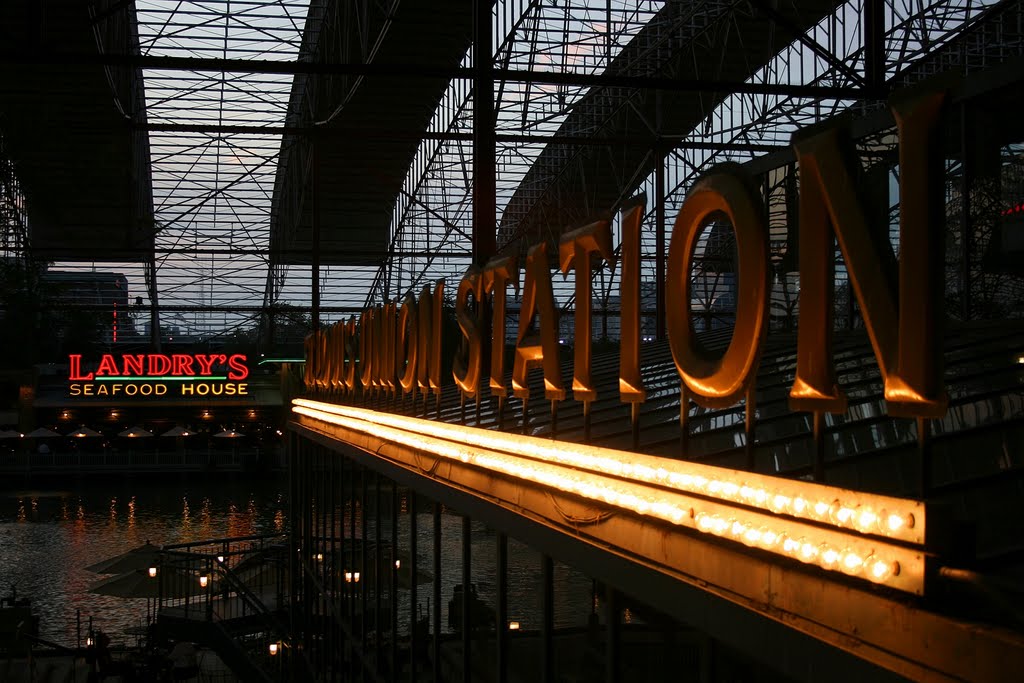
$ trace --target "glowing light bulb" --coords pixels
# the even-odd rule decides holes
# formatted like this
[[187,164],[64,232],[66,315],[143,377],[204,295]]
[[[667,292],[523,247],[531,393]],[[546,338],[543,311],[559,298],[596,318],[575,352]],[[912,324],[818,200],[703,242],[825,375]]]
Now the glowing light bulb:
[[905,526],[908,528],[912,528],[914,524],[914,518],[912,514],[908,514],[904,516],[894,513],[887,515],[886,524],[890,532],[897,532]]
[[776,532],[765,527],[760,530],[760,546],[770,549],[776,546],[783,539],[783,535]]
[[716,518],[715,522],[714,531],[719,535],[724,535],[730,526],[730,521],[723,518]]
[[275,656],[278,654],[279,646],[277,642],[273,642],[269,644],[269,653],[271,656]]
[[869,508],[865,508],[857,515],[856,524],[858,530],[865,533],[869,533],[874,530],[878,522],[879,518],[875,512]]
[[834,549],[824,544],[823,544],[820,552],[821,558],[821,565],[828,569],[835,567],[840,559],[840,553]]
[[841,565],[841,569],[845,572],[851,574],[857,574],[863,569],[865,562],[864,558],[858,553],[848,550],[843,555]]
[[396,559],[394,563],[395,569],[400,569],[401,567],[401,561],[400,559]]
[[520,630],[520,622],[516,621],[510,621],[508,625],[508,629],[511,630]]
[[150,578],[155,578],[157,574],[157,568],[155,567],[149,567],[148,570],[148,574]]
[[203,588],[207,587],[209,580],[208,576],[204,575],[203,575],[199,577],[199,582],[201,587]]
[[889,562],[882,560],[875,560],[870,563],[870,568],[868,572],[868,578],[877,582],[882,582],[899,573],[899,564],[895,562]]
[[819,553],[819,548],[807,541],[803,541],[800,546],[800,551],[799,556],[802,561],[807,562],[813,562],[817,557]]
[[827,514],[831,507],[831,504],[823,501],[819,501],[814,505],[813,509],[815,514],[819,517],[823,517]]
[[843,506],[837,506],[835,514],[835,518],[838,523],[845,525],[849,523],[854,518],[855,512],[853,509]]
[[802,516],[809,504],[807,500],[801,497],[793,498],[792,505],[792,509],[795,514]]

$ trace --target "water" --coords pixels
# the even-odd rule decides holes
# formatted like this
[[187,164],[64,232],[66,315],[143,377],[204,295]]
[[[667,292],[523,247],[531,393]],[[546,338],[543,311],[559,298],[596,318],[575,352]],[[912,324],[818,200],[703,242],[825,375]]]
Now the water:
[[7,595],[12,584],[20,597],[29,597],[40,620],[41,635],[66,644],[74,644],[76,636],[76,611],[81,611],[84,633],[89,615],[93,617],[95,627],[109,633],[114,641],[129,642],[125,629],[140,625],[146,617],[146,600],[119,598],[88,593],[88,586],[105,576],[88,572],[85,567],[144,544],[147,540],[157,545],[179,543],[209,538],[280,532],[286,529],[283,483],[276,482],[218,479],[130,481],[79,480],[65,487],[9,488],[0,492],[0,593]]
[[[13,583],[19,596],[31,597],[43,636],[69,645],[76,642],[76,612],[81,611],[83,634],[92,615],[95,627],[109,633],[116,644],[135,641],[125,630],[145,622],[148,601],[91,594],[88,587],[105,576],[86,571],[85,567],[152,541],[156,545],[285,531],[287,505],[283,482],[171,477],[167,480],[79,480],[66,487],[10,488],[0,491],[0,593],[6,594]],[[509,616],[525,630],[539,629],[541,554],[510,538],[508,565]],[[461,578],[461,517],[447,509],[442,516],[441,605],[431,605],[432,581],[419,585],[417,613],[425,615],[440,607],[443,631],[448,633],[448,602]],[[592,583],[585,573],[555,564],[555,627],[582,626],[595,603]],[[473,581],[482,600],[492,607],[496,606],[495,533],[474,520],[472,538]],[[416,510],[419,533],[417,560],[421,571],[432,572],[432,517],[424,506]],[[408,548],[410,512],[403,503],[398,522],[400,548]],[[398,602],[401,629],[407,629],[411,605],[408,592],[401,591]],[[386,537],[391,512],[382,510]],[[338,508],[338,519],[345,519],[345,510]]]

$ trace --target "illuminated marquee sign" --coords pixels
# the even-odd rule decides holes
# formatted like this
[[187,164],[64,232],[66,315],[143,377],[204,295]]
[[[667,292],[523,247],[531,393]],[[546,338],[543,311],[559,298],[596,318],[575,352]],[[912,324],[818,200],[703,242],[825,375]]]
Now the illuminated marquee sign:
[[[801,294],[796,377],[789,395],[793,410],[844,412],[847,399],[836,383],[831,342],[834,290],[833,239],[837,240],[881,371],[889,414],[940,418],[947,406],[937,341],[942,313],[937,297],[942,274],[941,146],[935,142],[945,92],[926,92],[903,97],[892,104],[899,138],[900,236],[898,287],[892,291],[881,254],[889,245],[876,241],[856,189],[856,174],[846,150],[852,142],[841,126],[817,127],[793,135],[800,176],[799,247]],[[695,184],[684,201],[672,230],[667,266],[666,322],[672,355],[686,396],[708,407],[725,407],[744,398],[756,373],[767,325],[770,278],[768,235],[762,197],[752,179],[737,165],[719,166]],[[505,384],[504,339],[506,299],[509,287],[519,290],[520,269],[513,256],[468,269],[457,289],[456,314],[463,340],[454,361],[453,378],[465,395],[475,397],[482,379],[484,311],[492,310],[489,388],[493,396],[530,398],[526,375],[535,368],[543,372],[545,399],[558,402],[568,395],[559,367],[557,309],[553,295],[547,243],[533,245],[526,258],[518,334],[510,388]],[[441,304],[444,280],[414,296],[367,309],[358,317],[337,323],[306,338],[306,386],[315,391],[346,393],[361,391],[440,393]],[[701,347],[691,321],[691,273],[698,239],[708,221],[724,213],[736,233],[738,261],[736,327],[724,355],[714,356]],[[644,207],[633,205],[622,215],[620,397],[623,402],[640,403],[647,397],[640,372],[640,224]],[[575,273],[575,329],[590,330],[592,259],[613,260],[610,223],[600,221],[562,235],[557,258],[563,274]],[[592,381],[589,336],[583,333],[576,338],[571,398],[587,403],[597,397]],[[491,305],[469,308],[470,297]]]
[[243,354],[104,354],[95,368],[85,371],[81,354],[69,354],[68,393],[70,397],[103,397],[107,398],[166,397],[193,399],[198,398],[244,396],[249,394],[247,357]]

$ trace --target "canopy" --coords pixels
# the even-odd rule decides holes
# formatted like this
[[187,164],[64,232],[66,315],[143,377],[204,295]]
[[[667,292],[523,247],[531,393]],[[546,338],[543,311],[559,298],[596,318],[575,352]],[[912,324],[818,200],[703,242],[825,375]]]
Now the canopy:
[[159,567],[156,577],[150,577],[148,569],[138,569],[101,580],[89,586],[89,592],[123,598],[157,598],[161,595],[165,598],[179,598],[191,595],[200,595],[212,588],[201,587],[198,575],[171,567]]
[[134,438],[151,437],[154,435],[147,430],[139,426],[134,426],[127,430],[121,432],[117,435],[121,437]]
[[2,430],[0,433],[0,439],[20,438],[24,435],[14,430]]
[[103,435],[91,429],[83,426],[73,432],[67,434],[68,437],[81,438],[101,437]]
[[157,564],[158,554],[160,550],[159,546],[153,545],[147,540],[144,544],[121,554],[86,567],[88,571],[103,574],[113,574],[127,572],[138,569],[146,569]]
[[46,428],[41,427],[34,430],[25,436],[31,438],[48,438],[61,437],[58,433]]
[[245,434],[232,429],[217,433],[213,435],[216,438],[236,438],[245,436]]
[[196,432],[188,430],[180,426],[176,426],[171,429],[161,434],[161,436],[166,437],[180,437],[191,436],[196,434]]

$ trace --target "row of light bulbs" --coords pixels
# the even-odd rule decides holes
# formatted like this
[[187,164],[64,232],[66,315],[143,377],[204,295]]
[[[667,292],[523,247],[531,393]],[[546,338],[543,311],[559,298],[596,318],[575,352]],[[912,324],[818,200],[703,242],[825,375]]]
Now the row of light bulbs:
[[516,454],[546,462],[554,462],[576,468],[741,504],[778,514],[835,526],[867,534],[877,534],[912,542],[921,542],[921,534],[913,532],[917,521],[911,509],[915,502],[886,497],[891,509],[862,504],[839,497],[849,492],[801,481],[802,494],[786,483],[762,481],[769,478],[743,472],[604,448],[573,444],[415,418],[296,398],[296,405],[406,431],[413,431],[440,439],[472,443],[489,450]]
[[301,405],[293,409],[297,413],[373,435],[412,448],[546,486],[714,535],[728,538],[831,570],[838,570],[883,584],[900,572],[897,560],[876,554],[871,539],[860,539],[856,548],[835,547],[836,532],[739,508],[731,508],[729,517],[718,514],[721,505],[687,497],[679,493],[597,473],[568,468],[564,464],[540,461],[507,453],[498,453],[459,441],[450,441],[426,434],[424,429],[406,430],[339,414]]
[[806,536],[791,537],[768,526],[745,523],[735,518],[701,512],[696,515],[697,529],[722,537],[730,538],[749,546],[777,552],[809,564],[814,564],[830,570],[838,570],[853,576],[859,576],[878,583],[884,583],[890,578],[899,574],[900,566],[898,561],[875,554],[872,550],[849,547],[838,549],[828,542],[818,542]]

